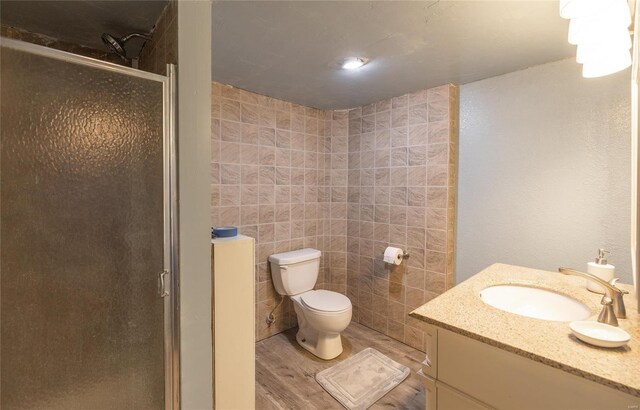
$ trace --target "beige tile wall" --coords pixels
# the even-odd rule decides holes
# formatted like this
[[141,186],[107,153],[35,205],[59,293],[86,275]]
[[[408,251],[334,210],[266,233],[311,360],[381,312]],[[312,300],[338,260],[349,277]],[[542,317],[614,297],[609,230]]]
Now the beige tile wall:
[[331,124],[326,127],[329,132],[329,147],[326,166],[330,185],[329,234],[329,242],[327,252],[329,270],[326,288],[335,291],[345,294],[347,293],[347,238],[348,172],[348,111],[332,111],[327,114]]
[[[453,282],[453,268],[457,142],[457,88],[451,85],[420,91],[351,110],[323,111],[294,104],[219,84],[212,83],[212,225],[238,225],[242,233],[257,238],[256,295],[256,339],[260,340],[296,325],[296,315],[289,300],[276,309],[276,322],[269,328],[264,319],[280,300],[273,287],[267,260],[270,254],[307,247],[319,248],[323,254],[317,288],[326,288],[346,294],[354,305],[354,320],[424,351],[424,335],[421,323],[407,317],[409,312],[447,289]],[[382,255],[387,245],[408,249],[412,256],[400,266],[391,267],[382,263]]]
[[[457,88],[451,84],[431,89],[420,91],[349,110],[348,141],[332,136],[332,148],[335,142],[348,151],[348,175],[337,174],[340,183],[331,187],[342,198],[343,180],[347,180],[347,235],[346,252],[347,294],[354,306],[354,320],[424,351],[424,334],[421,323],[407,316],[410,311],[443,292],[453,284],[454,270],[455,201],[457,156]],[[384,249],[390,245],[409,250],[410,258],[398,266],[387,265],[382,260]],[[343,233],[342,213],[335,214],[331,212],[331,226]],[[342,283],[342,274],[333,274],[333,258],[331,277]],[[338,258],[337,266],[342,269],[342,259]],[[344,246],[339,240],[335,246]]]
[[145,71],[152,72],[157,74],[166,75],[166,64],[177,64],[177,47],[178,43],[177,20],[177,0],[170,0],[160,16],[153,29],[152,34],[152,40],[146,43],[141,51],[139,59],[139,68]]
[[[293,104],[216,83],[212,83],[212,198],[211,225],[237,225],[241,233],[256,238],[256,339],[262,339],[296,325],[296,317],[289,299],[275,310],[276,321],[271,327],[267,326],[265,318],[281,299],[273,287],[268,261],[271,254],[309,247],[325,250],[325,234],[328,213],[329,183],[325,169],[326,158],[325,149],[325,112]],[[325,283],[325,264],[323,260],[317,287],[323,287]],[[325,261],[328,254],[323,253]]]

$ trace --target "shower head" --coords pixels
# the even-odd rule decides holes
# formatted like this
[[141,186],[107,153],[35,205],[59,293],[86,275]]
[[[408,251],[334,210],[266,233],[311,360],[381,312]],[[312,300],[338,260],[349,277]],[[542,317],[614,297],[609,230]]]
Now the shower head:
[[130,39],[134,37],[138,37],[142,38],[146,40],[152,40],[149,36],[137,33],[133,33],[120,38],[117,38],[112,35],[107,33],[103,33],[101,37],[104,44],[107,45],[110,50],[121,57],[126,62],[128,58],[126,54],[126,50],[124,48],[125,43]]
[[123,60],[127,60],[126,53],[124,47],[124,43],[118,39],[111,35],[107,33],[103,33],[101,37],[104,44],[108,46],[110,50],[120,56]]

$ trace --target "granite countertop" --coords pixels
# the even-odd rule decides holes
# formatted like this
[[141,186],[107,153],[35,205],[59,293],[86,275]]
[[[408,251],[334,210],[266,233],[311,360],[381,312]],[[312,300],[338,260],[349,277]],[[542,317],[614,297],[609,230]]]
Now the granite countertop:
[[[573,336],[567,322],[555,322],[529,318],[506,312],[485,304],[479,297],[480,291],[487,287],[500,284],[521,284],[550,290],[573,297],[587,305],[594,314],[587,320],[596,320],[601,309],[600,300],[602,296],[588,291],[585,286],[585,279],[553,272],[503,264],[494,264],[410,313],[412,317],[530,359],[565,371],[635,396],[640,398],[640,315],[636,310],[637,303],[630,294],[624,296],[628,319],[619,319],[619,326],[631,335],[631,340],[626,346],[613,349],[595,347],[582,342]],[[631,291],[633,286],[619,284],[620,288]]]

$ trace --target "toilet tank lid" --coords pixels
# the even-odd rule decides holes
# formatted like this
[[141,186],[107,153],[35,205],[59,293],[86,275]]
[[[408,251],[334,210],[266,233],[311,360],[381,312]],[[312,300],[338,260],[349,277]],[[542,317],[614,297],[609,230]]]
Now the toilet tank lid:
[[321,251],[315,249],[309,248],[306,248],[293,251],[274,254],[269,257],[269,261],[276,264],[281,265],[287,265],[306,261],[320,258],[321,254]]

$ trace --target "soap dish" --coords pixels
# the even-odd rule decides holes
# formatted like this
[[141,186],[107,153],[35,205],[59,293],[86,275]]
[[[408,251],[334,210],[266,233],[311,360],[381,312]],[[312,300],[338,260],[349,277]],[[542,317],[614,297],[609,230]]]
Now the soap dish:
[[630,335],[623,329],[606,324],[593,321],[574,321],[569,324],[573,334],[579,339],[589,344],[601,347],[610,348],[625,346],[630,339]]

